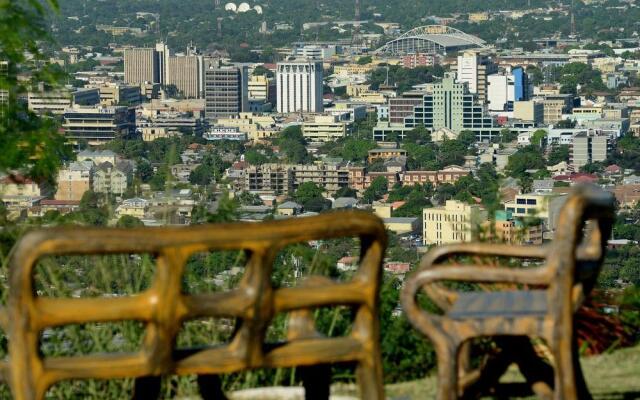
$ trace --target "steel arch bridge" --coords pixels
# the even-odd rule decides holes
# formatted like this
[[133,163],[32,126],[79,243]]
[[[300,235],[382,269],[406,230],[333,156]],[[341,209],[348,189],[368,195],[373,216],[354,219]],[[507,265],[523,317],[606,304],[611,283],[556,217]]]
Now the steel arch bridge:
[[467,34],[457,29],[444,25],[428,25],[414,28],[398,37],[390,41],[375,51],[376,54],[399,55],[403,55],[415,53],[444,53],[471,48],[481,48],[485,47],[486,42],[475,36]]

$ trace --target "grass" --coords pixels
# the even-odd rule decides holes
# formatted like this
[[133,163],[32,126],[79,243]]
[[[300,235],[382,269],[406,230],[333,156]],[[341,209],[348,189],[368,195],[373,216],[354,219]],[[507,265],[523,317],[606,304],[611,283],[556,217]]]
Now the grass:
[[[608,354],[582,358],[582,364],[588,385],[595,400],[623,400],[640,399],[640,345],[632,348],[621,349]],[[422,380],[389,385],[387,387],[387,394],[390,399],[405,400],[435,398],[436,380],[435,375],[431,375]],[[517,370],[510,370],[505,377],[505,381],[517,381],[520,377]]]
[[[618,350],[608,354],[583,358],[582,363],[584,372],[591,392],[596,400],[627,400],[640,399],[640,346]],[[435,398],[436,382],[436,376],[432,374],[421,380],[388,385],[386,387],[387,397],[391,400],[399,400],[430,399]],[[302,388],[280,388],[253,389],[236,392],[229,397],[234,400],[303,400],[304,396]],[[346,385],[341,384],[332,386],[332,400],[351,400],[359,398],[356,387],[352,384]],[[516,369],[511,369],[504,378],[505,381],[522,381],[522,379]]]

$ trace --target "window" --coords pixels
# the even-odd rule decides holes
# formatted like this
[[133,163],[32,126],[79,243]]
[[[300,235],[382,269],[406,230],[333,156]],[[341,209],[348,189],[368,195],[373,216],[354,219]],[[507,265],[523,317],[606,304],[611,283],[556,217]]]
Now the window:
[[527,200],[526,204],[529,205],[535,205],[537,204],[537,200],[535,199],[527,199]]
[[522,214],[526,213],[525,212],[525,208],[518,208],[517,211],[517,213]]

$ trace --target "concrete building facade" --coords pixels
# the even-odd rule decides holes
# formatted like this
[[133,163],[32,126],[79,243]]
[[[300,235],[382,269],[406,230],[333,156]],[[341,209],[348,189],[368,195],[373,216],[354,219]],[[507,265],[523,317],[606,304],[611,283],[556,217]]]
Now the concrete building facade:
[[485,222],[487,218],[486,212],[477,205],[471,205],[454,200],[448,200],[444,206],[431,208],[425,208],[423,211],[423,245],[440,245],[454,243],[468,242],[477,238],[481,224]]
[[276,82],[277,92],[277,112],[282,113],[307,112],[323,112],[323,69],[321,61],[285,61],[277,64]]
[[218,118],[233,116],[248,109],[248,100],[247,85],[248,79],[246,67],[221,66],[217,60],[206,60],[205,65],[204,79],[205,87],[205,118],[210,121]]

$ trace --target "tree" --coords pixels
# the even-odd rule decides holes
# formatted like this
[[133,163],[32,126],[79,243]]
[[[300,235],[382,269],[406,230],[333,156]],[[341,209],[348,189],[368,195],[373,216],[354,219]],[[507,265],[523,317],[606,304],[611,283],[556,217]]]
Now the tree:
[[516,131],[512,131],[508,128],[503,128],[500,132],[500,142],[504,143],[508,143],[512,142],[516,140],[518,136],[518,134]]
[[547,136],[547,131],[543,129],[539,129],[535,131],[534,131],[531,137],[530,141],[532,145],[536,145],[537,146],[542,147],[543,141]]
[[238,212],[239,204],[237,200],[230,197],[228,192],[224,191],[217,200],[218,207],[214,213],[207,213],[207,222],[212,223],[216,223],[229,222],[237,220],[238,216]]
[[509,158],[506,169],[510,177],[520,178],[525,174],[527,170],[545,168],[545,162],[540,148],[534,145],[530,145],[520,149]]
[[313,197],[304,202],[303,205],[305,211],[321,212],[330,208],[331,206],[331,202],[323,197]]
[[340,156],[344,159],[348,161],[361,162],[368,157],[368,151],[376,148],[376,143],[370,140],[350,138],[347,138],[341,146],[337,148],[335,153]]
[[345,186],[346,187],[342,187],[336,191],[334,198],[347,197],[356,197],[357,195],[357,191],[351,187]]
[[[58,12],[58,0],[0,1],[0,60],[6,61],[6,68],[0,65],[0,91],[5,91],[8,95],[6,101],[0,110],[0,146],[2,153],[0,160],[0,173],[17,173],[31,178],[36,181],[54,184],[56,177],[56,172],[62,161],[71,159],[72,151],[64,136],[58,133],[58,121],[48,118],[41,118],[28,110],[26,102],[22,101],[32,84],[43,83],[50,88],[57,88],[64,75],[59,66],[49,63],[48,58],[42,49],[52,43],[49,34],[49,12]],[[24,81],[25,76],[30,79]]]
[[204,186],[209,185],[212,181],[214,175],[211,167],[205,164],[201,164],[193,170],[190,174],[189,178],[189,182],[194,185],[199,185]]
[[314,198],[322,198],[323,190],[319,186],[312,182],[305,182],[300,184],[297,189],[294,195],[294,199],[299,203],[304,205],[308,201]]
[[140,221],[141,220],[133,216],[127,215],[122,215],[118,220],[116,224],[117,227],[124,228],[130,228],[141,227],[145,225]]
[[145,183],[148,183],[151,179],[153,175],[153,168],[150,163],[146,161],[142,161],[137,165],[136,172],[141,181]]
[[372,203],[373,201],[381,199],[387,192],[388,188],[388,182],[386,178],[382,176],[378,176],[373,180],[368,188],[364,191],[363,196],[363,200],[368,203]]
[[370,64],[372,61],[372,57],[370,56],[363,56],[359,58],[358,57],[357,64],[359,65],[363,65]]
[[558,145],[554,146],[549,154],[547,161],[547,165],[552,166],[564,161],[568,162],[570,155],[570,149],[568,145]]
[[280,147],[280,152],[285,155],[287,161],[293,164],[303,164],[312,160],[312,157],[307,153],[306,146],[306,142],[303,136],[302,131],[300,126],[294,126],[284,129],[276,140],[277,145]]

